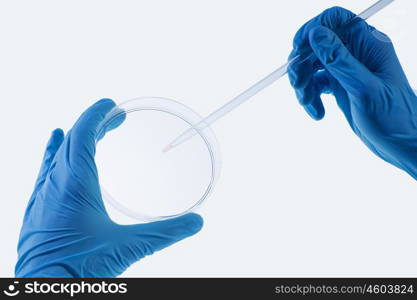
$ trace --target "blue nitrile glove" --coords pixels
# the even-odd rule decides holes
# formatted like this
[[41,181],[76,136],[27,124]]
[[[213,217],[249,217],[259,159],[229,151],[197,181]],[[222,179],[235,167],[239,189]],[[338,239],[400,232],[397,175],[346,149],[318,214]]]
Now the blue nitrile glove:
[[129,266],[142,258],[196,233],[201,229],[203,222],[198,214],[188,214],[174,219],[146,224],[130,225],[120,225],[113,222],[107,214],[101,197],[96,166],[94,162],[97,128],[104,117],[115,105],[112,100],[103,99],[86,110],[65,137],[62,130],[58,129],[53,132],[47,147],[37,182],[25,214],[18,247],[18,260],[15,270],[16,277],[114,277],[122,273]]
[[339,28],[348,23],[355,15],[351,12],[339,7],[335,7],[325,11],[315,18],[306,23],[297,33],[294,39],[294,49],[289,57],[292,58],[299,54],[303,57],[314,51],[312,58],[304,61],[300,59],[294,61],[289,68],[289,76],[291,84],[295,89],[298,100],[313,119],[319,120],[324,117],[324,108],[320,97],[322,93],[334,94],[339,106],[356,135],[378,156],[388,162],[404,170],[417,180],[417,98],[409,84],[397,57],[392,43],[388,37],[360,19],[355,20],[352,24],[343,30]]

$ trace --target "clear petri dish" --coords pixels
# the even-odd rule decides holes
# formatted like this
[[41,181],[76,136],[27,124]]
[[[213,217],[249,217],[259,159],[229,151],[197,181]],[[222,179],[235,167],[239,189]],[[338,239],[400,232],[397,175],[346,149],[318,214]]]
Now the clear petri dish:
[[196,210],[209,196],[212,192],[220,174],[221,162],[220,152],[217,140],[211,128],[207,127],[202,130],[197,130],[197,134],[188,142],[166,153],[161,150],[175,137],[203,119],[190,108],[176,101],[164,98],[154,97],[144,97],[122,102],[106,115],[99,127],[97,139],[96,161],[103,200],[124,215],[135,219],[141,222],[149,222],[176,217]]

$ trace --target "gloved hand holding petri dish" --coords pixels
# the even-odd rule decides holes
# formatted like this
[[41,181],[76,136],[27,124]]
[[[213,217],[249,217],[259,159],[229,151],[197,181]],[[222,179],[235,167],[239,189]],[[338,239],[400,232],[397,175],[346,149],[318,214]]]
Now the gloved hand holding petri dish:
[[194,138],[190,142],[176,150],[168,153],[163,153],[162,149],[171,138],[202,120],[200,116],[189,108],[175,101],[163,98],[150,97],[148,98],[138,98],[121,103],[106,115],[98,130],[96,160],[103,200],[124,214],[142,222],[148,222],[166,219],[179,216],[192,211],[201,205],[212,191],[219,176],[221,164],[219,147],[213,131],[208,127],[197,132]]

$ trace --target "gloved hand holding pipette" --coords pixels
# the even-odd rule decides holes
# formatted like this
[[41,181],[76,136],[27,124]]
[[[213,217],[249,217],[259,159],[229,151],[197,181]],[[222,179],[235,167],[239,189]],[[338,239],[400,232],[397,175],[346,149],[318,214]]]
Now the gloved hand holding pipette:
[[404,170],[417,180],[417,98],[406,77],[395,52],[393,44],[388,37],[363,21],[359,20],[342,31],[338,30],[344,24],[348,23],[355,15],[351,12],[339,7],[335,7],[325,11],[305,24],[296,34],[294,40],[294,49],[290,55],[290,59],[299,55],[304,57],[313,51],[315,55],[306,60],[296,59],[290,65],[288,71],[291,84],[295,89],[297,98],[308,114],[315,120],[324,118],[325,112],[321,98],[321,94],[331,94],[335,96],[337,103],[355,134],[365,143],[367,147],[382,159]]
[[[15,271],[16,277],[114,277],[122,273],[126,268],[140,259],[198,232],[202,226],[202,218],[196,214],[189,214],[169,220],[151,223],[125,226],[116,224],[109,218],[102,200],[95,161],[96,139],[101,138],[97,129],[107,113],[115,107],[114,102],[105,98],[86,110],[65,137],[61,129],[54,131],[47,146],[43,162],[36,185],[25,214],[18,246],[18,260]],[[106,127],[107,131],[115,128],[124,121],[122,116]]]

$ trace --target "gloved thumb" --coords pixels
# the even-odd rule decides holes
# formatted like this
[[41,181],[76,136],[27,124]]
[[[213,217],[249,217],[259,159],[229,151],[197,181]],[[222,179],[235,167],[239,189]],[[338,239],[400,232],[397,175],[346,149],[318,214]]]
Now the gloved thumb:
[[119,255],[127,266],[146,256],[163,249],[175,243],[199,232],[203,225],[203,218],[199,215],[194,213],[190,213],[183,216],[172,219],[144,224],[122,226],[123,231],[122,235],[125,237],[118,246]]
[[53,160],[64,139],[64,132],[59,128],[53,131],[47,145],[45,152],[40,170],[38,176],[35,186],[35,191],[42,185],[45,180]]
[[354,57],[335,33],[326,27],[322,26],[318,26],[309,31],[309,39],[311,47],[318,58],[325,68],[340,84],[346,91],[357,98],[361,98],[366,91],[372,90],[372,86],[378,83],[377,77],[363,64]]

